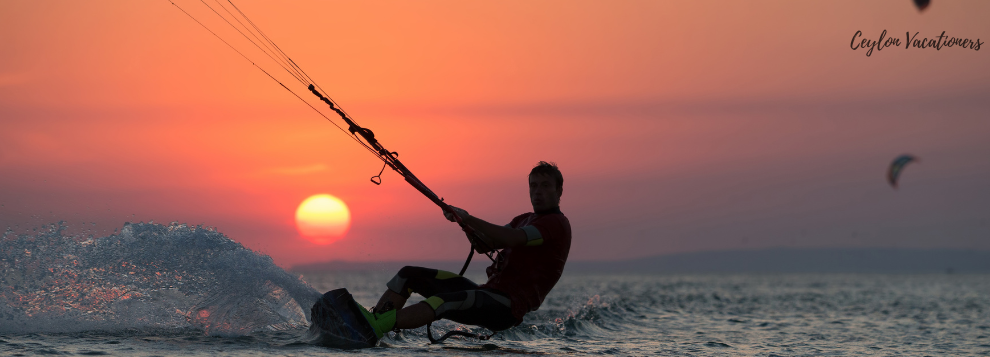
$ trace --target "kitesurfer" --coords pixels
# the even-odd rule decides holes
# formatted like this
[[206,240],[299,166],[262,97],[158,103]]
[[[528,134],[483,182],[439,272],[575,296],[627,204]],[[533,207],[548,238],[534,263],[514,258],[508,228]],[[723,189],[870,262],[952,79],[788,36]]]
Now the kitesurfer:
[[[493,331],[499,331],[521,324],[524,314],[538,309],[561,275],[569,252],[571,237],[569,221],[558,209],[562,193],[563,177],[555,164],[541,161],[528,175],[529,191],[533,212],[519,215],[506,225],[496,225],[471,215],[463,209],[453,207],[453,213],[444,213],[447,220],[455,221],[455,214],[478,235],[469,237],[478,253],[485,253],[493,249],[502,249],[492,265],[486,269],[488,281],[480,286],[466,278],[451,272],[420,267],[405,266],[386,284],[387,288],[372,312],[362,311],[380,338],[390,330],[416,328],[440,319],[448,319],[459,323],[482,326]],[[423,302],[403,307],[412,292],[427,297]]]

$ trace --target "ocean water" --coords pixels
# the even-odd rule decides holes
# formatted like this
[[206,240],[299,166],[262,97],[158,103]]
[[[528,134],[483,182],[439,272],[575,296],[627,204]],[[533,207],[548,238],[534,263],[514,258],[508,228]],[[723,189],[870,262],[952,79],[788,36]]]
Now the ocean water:
[[[26,234],[5,234],[0,245],[0,355],[123,355],[132,356],[203,355],[348,356],[359,355],[410,356],[498,354],[711,356],[828,356],[832,355],[947,356],[990,355],[990,275],[850,275],[777,274],[713,275],[573,274],[567,272],[539,310],[529,314],[521,325],[497,334],[489,342],[454,336],[442,344],[430,345],[424,328],[389,335],[375,348],[347,351],[313,345],[307,341],[308,309],[321,292],[344,286],[365,306],[373,305],[394,271],[334,272],[300,275],[285,272],[270,261],[208,228],[180,225],[130,224],[114,235],[96,239],[66,236],[60,224]],[[453,329],[489,333],[483,329],[442,321],[433,324],[434,337]]]

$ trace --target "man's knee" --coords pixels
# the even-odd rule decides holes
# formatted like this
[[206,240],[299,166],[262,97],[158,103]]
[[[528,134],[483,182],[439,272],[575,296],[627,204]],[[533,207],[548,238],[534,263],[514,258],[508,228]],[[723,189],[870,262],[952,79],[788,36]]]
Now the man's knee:
[[416,267],[406,266],[399,270],[399,271],[386,285],[389,290],[402,296],[408,298],[411,294],[411,290],[406,286],[410,277],[414,277]]
[[398,271],[397,275],[407,279],[414,276],[422,275],[424,270],[430,270],[422,267],[410,266],[405,266]]
[[410,280],[413,280],[431,277],[436,274],[436,270],[421,267],[409,266],[405,266],[398,271],[398,272],[386,285],[388,289],[404,297],[408,298],[413,291],[413,288],[409,286]]

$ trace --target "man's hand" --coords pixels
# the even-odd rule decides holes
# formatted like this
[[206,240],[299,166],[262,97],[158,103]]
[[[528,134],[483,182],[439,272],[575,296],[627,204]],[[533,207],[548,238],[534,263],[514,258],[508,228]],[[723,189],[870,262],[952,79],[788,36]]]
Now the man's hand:
[[469,215],[466,211],[457,207],[453,206],[448,206],[454,211],[453,215],[451,212],[447,211],[443,211],[445,217],[448,221],[452,222],[456,222],[457,220],[454,216],[455,213],[459,218],[463,219],[465,217]]
[[[485,253],[492,250],[490,243],[488,243],[479,236],[479,232],[474,231],[471,233],[467,233],[466,236],[469,240],[474,248],[479,253]],[[445,211],[443,212],[446,219],[451,222],[457,222],[456,218],[460,218],[463,223],[467,217],[471,217],[468,212],[460,208],[453,206],[449,206],[453,212]]]
[[473,231],[476,235],[467,237],[478,252],[482,253],[494,250],[518,246],[525,245],[527,241],[526,233],[521,229],[495,225],[476,217],[472,216],[466,211],[460,208],[453,206],[449,206],[451,211],[444,211],[444,215],[446,219],[452,222],[457,222],[459,217],[461,223],[467,227],[469,231]]

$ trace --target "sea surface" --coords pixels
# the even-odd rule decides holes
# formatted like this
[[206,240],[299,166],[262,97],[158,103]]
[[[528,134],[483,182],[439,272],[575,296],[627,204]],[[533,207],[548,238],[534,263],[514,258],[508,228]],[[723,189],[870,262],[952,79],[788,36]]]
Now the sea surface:
[[[362,305],[373,305],[394,271],[347,271],[295,274],[280,269],[267,259],[208,228],[180,225],[130,224],[116,234],[98,239],[64,236],[59,224],[28,234],[5,234],[0,243],[0,356],[62,355],[191,356],[353,356],[357,355],[398,356],[546,354],[553,355],[764,356],[990,356],[990,276],[955,274],[923,275],[793,274],[565,274],[539,310],[528,314],[521,325],[499,333],[488,341],[453,336],[442,344],[430,345],[424,328],[393,333],[373,349],[341,350],[312,345],[307,339],[308,309],[322,292],[345,286]],[[433,324],[434,336],[456,329],[488,334],[488,330],[442,321]],[[468,275],[478,282],[482,275]]]

